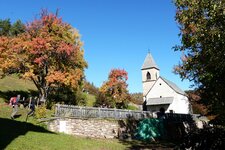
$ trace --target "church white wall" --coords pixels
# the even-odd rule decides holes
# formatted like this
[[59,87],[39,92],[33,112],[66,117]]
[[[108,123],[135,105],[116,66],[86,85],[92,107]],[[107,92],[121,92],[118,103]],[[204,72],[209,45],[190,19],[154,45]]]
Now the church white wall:
[[160,98],[160,96],[163,97],[173,97],[177,94],[176,93],[172,88],[170,88],[160,77],[156,82],[154,86],[148,94],[147,96],[147,100],[149,98]]
[[[147,95],[146,97],[147,99],[152,98],[169,97],[174,97],[172,104],[168,105],[170,106],[166,108],[165,107],[166,113],[169,113],[171,109],[175,113],[188,114],[189,112],[189,105],[188,98],[185,96],[176,92],[166,83],[160,77],[153,86],[151,90]],[[158,106],[147,106],[147,109],[151,111],[154,110],[160,111],[158,110],[162,107]]]
[[187,114],[191,113],[189,111],[189,102],[187,97],[183,95],[179,94],[177,94],[175,98],[177,100],[175,101],[170,105],[173,107],[171,107],[175,112],[176,113]]
[[148,92],[151,86],[152,87],[154,83],[155,82],[144,82],[142,83],[143,85],[143,95],[145,96]]

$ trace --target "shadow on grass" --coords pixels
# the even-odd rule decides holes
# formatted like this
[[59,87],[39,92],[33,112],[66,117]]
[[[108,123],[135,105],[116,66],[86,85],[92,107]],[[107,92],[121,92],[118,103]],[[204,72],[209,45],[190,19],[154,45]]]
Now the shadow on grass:
[[21,96],[21,100],[24,96],[26,99],[31,96],[36,96],[38,95],[38,91],[31,90],[27,91],[23,91],[20,90],[16,91],[0,91],[0,98],[2,98],[6,100],[4,101],[8,103],[11,97],[14,97],[18,95],[19,93]]
[[120,144],[121,143],[125,145],[129,147],[127,148],[130,150],[136,150],[151,149],[158,149],[162,150],[160,149],[173,150],[175,148],[175,144],[174,143],[166,142],[168,141],[153,142],[147,141],[131,140],[120,140]]
[[50,133],[55,134],[55,133],[49,131],[42,127],[34,125],[30,123],[22,122],[9,119],[1,118],[0,119],[0,149],[5,149],[7,146],[9,144],[15,139],[19,136],[21,135],[25,135],[26,133],[30,131],[46,133]]

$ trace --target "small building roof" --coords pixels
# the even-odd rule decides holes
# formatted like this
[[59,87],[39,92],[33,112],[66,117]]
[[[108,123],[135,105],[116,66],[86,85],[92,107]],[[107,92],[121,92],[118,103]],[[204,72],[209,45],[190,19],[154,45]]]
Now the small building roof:
[[176,92],[183,95],[186,95],[184,91],[177,86],[176,84],[171,81],[167,80],[167,79],[160,76],[162,79],[163,80]]
[[143,64],[141,69],[143,70],[146,69],[155,68],[159,70],[159,69],[154,60],[151,54],[149,53],[148,53]]
[[186,93],[181,89],[174,83],[172,81],[168,80],[167,79],[162,77],[161,75],[157,80],[156,82],[155,80],[155,83],[153,85],[146,94],[145,96],[148,95],[148,94],[152,89],[157,81],[161,78],[167,85],[173,89],[176,93],[186,96]]
[[174,98],[172,97],[164,97],[160,98],[149,98],[147,101],[146,105],[158,105],[167,104],[171,104],[172,103]]

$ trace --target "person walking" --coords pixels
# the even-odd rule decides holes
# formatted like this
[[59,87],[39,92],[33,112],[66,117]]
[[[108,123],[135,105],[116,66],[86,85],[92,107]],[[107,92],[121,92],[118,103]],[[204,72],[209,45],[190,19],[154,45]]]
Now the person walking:
[[29,114],[28,112],[27,115],[26,120],[27,122],[28,117],[32,115],[34,116],[35,108],[35,103],[36,97],[34,98],[30,97],[29,105],[28,106],[30,110]]
[[14,97],[10,98],[10,105],[12,105],[13,111],[12,109],[11,119],[14,119],[15,116],[18,111],[18,103],[20,99],[20,95],[17,95],[17,97]]
[[35,107],[35,99],[31,98],[30,107],[29,105],[30,111],[28,114],[30,117],[30,115],[34,115]]

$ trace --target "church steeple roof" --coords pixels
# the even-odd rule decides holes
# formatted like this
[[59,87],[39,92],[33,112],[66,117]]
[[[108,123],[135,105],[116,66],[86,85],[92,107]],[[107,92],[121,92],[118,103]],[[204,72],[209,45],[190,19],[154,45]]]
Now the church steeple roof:
[[160,70],[159,69],[154,60],[150,52],[149,51],[142,66],[141,70],[153,68]]

